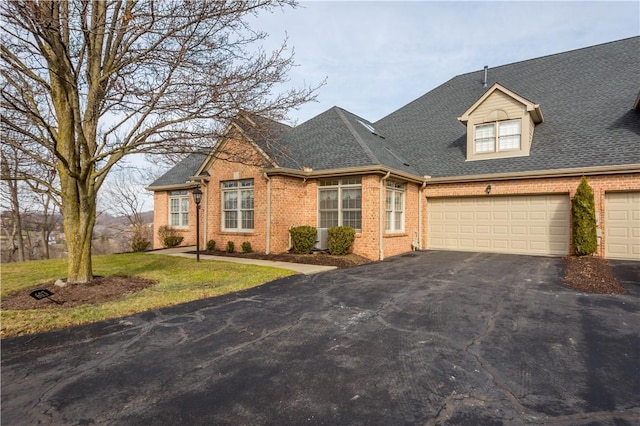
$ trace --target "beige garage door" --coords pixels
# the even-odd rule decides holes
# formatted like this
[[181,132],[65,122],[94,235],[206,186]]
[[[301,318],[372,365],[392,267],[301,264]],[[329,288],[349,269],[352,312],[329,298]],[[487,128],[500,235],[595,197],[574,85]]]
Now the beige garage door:
[[569,251],[570,225],[570,205],[568,195],[550,195],[544,196],[478,197],[471,198],[428,199],[428,246],[432,249],[448,249],[453,250],[543,255],[567,255]]
[[632,192],[628,193],[611,193],[605,194],[605,257],[615,259],[623,259],[640,260],[640,192]]

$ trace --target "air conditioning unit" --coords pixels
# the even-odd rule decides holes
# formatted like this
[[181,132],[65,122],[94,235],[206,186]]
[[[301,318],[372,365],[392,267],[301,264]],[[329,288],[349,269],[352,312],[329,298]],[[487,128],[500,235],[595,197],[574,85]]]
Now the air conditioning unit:
[[319,250],[327,250],[328,248],[328,228],[317,228],[317,235],[316,244],[314,245],[314,249]]

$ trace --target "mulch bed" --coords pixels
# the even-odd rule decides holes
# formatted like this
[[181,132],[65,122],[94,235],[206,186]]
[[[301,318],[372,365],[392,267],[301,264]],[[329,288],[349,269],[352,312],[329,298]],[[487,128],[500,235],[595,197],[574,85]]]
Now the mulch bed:
[[[136,293],[157,283],[157,281],[143,278],[131,277],[111,276],[107,277],[95,277],[90,284],[70,284],[64,287],[55,286],[53,281],[37,285],[2,298],[0,302],[0,310],[22,310],[67,308],[90,304],[97,304],[120,299],[128,295]],[[55,295],[50,298],[60,303],[59,304],[47,299],[36,300],[29,294],[36,289],[46,289]]]
[[[220,256],[224,256],[246,258],[285,262],[317,265],[332,266],[340,268],[345,268],[362,265],[372,261],[355,254],[349,254],[342,256],[333,256],[326,253],[319,252],[312,254],[306,254],[302,255],[290,253],[271,254],[257,253],[243,253],[237,252],[233,253],[229,253],[219,250],[211,251],[200,251],[201,254]],[[189,253],[195,254],[194,251]]]
[[614,275],[612,270],[606,259],[590,256],[569,256],[564,258],[566,265],[566,271],[563,283],[565,286],[585,292],[601,294],[620,294],[626,291],[624,287],[619,283]]

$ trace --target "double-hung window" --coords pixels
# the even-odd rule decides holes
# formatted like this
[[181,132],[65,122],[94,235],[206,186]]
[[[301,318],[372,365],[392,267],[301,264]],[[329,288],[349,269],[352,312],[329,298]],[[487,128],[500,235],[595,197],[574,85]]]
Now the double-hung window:
[[490,153],[498,151],[520,150],[521,144],[521,119],[494,122],[492,123],[479,124],[475,126],[475,153]]
[[404,232],[404,208],[405,190],[406,186],[405,184],[392,181],[387,181],[386,190],[386,231],[390,233],[397,233]]
[[222,202],[223,206],[222,227],[224,231],[240,232],[253,231],[254,227],[254,184],[253,179],[248,179],[244,180],[238,180],[222,182]]
[[319,228],[329,228],[335,226],[348,226],[353,228],[359,232],[362,227],[362,193],[361,178],[352,178],[321,180],[319,183],[318,206],[319,204]]
[[171,227],[182,228],[188,227],[189,194],[187,190],[181,190],[179,191],[171,191],[169,194],[169,224]]

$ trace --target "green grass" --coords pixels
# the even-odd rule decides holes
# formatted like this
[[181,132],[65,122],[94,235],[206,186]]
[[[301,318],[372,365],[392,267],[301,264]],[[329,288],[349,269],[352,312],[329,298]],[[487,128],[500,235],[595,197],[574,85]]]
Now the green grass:
[[[95,276],[136,276],[157,280],[158,284],[133,295],[114,301],[96,305],[87,305],[71,308],[28,310],[3,310],[0,314],[1,323],[0,332],[2,337],[7,337],[28,334],[115,318],[162,307],[233,292],[253,287],[294,273],[287,270],[267,267],[203,260],[197,264],[194,259],[161,255],[143,254],[118,254],[120,255],[93,256],[93,271]],[[65,277],[67,264],[66,259],[50,260],[3,264],[1,271],[1,285],[0,298],[8,295],[37,284]]]

